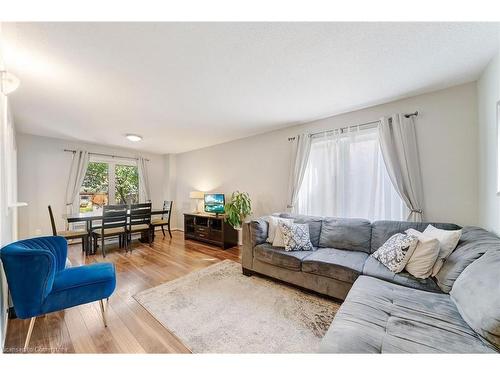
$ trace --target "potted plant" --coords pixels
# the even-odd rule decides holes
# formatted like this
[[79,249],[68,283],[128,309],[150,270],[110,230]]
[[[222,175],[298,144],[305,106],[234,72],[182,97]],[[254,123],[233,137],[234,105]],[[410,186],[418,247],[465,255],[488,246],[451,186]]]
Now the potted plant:
[[238,244],[242,246],[242,225],[245,218],[251,214],[251,200],[248,194],[249,193],[236,191],[232,193],[231,198],[225,206],[225,221],[238,231]]

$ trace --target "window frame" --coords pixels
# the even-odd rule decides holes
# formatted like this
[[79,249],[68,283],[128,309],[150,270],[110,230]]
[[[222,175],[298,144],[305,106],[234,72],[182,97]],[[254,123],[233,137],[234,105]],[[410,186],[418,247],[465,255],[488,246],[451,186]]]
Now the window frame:
[[[116,196],[115,192],[116,186],[116,178],[115,169],[117,165],[132,166],[138,168],[138,163],[136,159],[128,158],[113,157],[98,155],[91,154],[89,158],[89,163],[106,163],[108,167],[108,204],[116,204]],[[144,197],[143,186],[142,187],[140,176],[138,182],[139,188],[139,202],[141,197]],[[79,209],[79,199],[77,203],[78,211]]]

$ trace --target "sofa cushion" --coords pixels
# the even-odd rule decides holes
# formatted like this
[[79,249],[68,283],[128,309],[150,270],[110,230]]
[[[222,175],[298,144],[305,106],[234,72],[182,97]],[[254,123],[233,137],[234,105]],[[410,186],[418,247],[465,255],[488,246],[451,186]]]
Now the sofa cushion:
[[56,273],[52,289],[48,296],[44,300],[41,309],[44,313],[48,313],[60,310],[62,306],[68,308],[107,298],[112,294],[115,289],[116,283],[115,269],[113,263],[94,263],[88,265],[73,267],[60,272]]
[[267,243],[262,244],[258,245],[254,248],[254,257],[260,261],[280,267],[290,269],[296,271],[301,271],[301,260],[312,253],[312,251],[291,251],[287,252],[282,248],[273,247],[272,245]]
[[479,334],[500,349],[500,252],[496,251],[489,251],[468,266],[460,275],[455,282],[450,293],[452,299],[455,303],[465,321]]
[[259,218],[253,220],[249,223],[250,231],[250,242],[253,247],[259,244],[266,242],[268,234],[268,229],[269,225],[265,218]]
[[376,221],[372,223],[371,252],[371,253],[375,252],[380,247],[393,235],[397,233],[402,233],[411,228],[415,229],[421,232],[423,232],[427,227],[430,224],[439,229],[450,230],[455,230],[460,229],[459,225],[447,223],[412,222],[402,221]]
[[362,219],[325,218],[323,221],[319,243],[320,247],[341,249],[343,250],[362,251],[368,253],[370,252],[371,230],[371,225],[369,221]]
[[432,278],[418,279],[405,271],[399,273],[395,273],[391,271],[376,259],[370,256],[365,262],[363,270],[363,275],[370,276],[397,284],[421,290],[436,292],[442,292]]
[[487,251],[500,251],[500,239],[494,234],[481,228],[468,226],[463,228],[462,236],[456,248],[446,260],[439,271],[435,276],[438,285],[444,292],[449,293],[451,290],[455,281],[464,269]]
[[320,236],[322,225],[323,219],[322,217],[302,215],[296,215],[287,213],[283,213],[278,216],[285,218],[294,218],[294,223],[299,224],[309,224],[309,231],[311,242],[314,247],[319,247]]
[[305,272],[328,277],[342,281],[353,283],[362,272],[363,266],[368,255],[364,252],[344,250],[328,248],[320,248],[302,260],[302,271]]
[[366,276],[360,276],[354,284],[322,341],[320,351],[327,353],[421,353],[444,352],[457,353],[496,352],[493,346],[482,340],[463,320],[449,295],[427,292],[404,287]]

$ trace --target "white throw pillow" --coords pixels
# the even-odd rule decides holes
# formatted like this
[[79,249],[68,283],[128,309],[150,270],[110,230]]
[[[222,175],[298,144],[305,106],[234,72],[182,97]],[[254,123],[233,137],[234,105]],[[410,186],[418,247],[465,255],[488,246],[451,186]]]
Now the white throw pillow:
[[[279,224],[279,222],[283,222],[291,224],[294,220],[291,218],[283,218],[272,216],[270,216],[265,219],[268,223],[268,236],[266,240],[266,242],[273,244]],[[284,245],[285,244],[280,245],[283,247]]]
[[428,225],[423,234],[438,240],[440,244],[440,249],[437,260],[433,268],[432,272],[432,276],[435,276],[439,271],[447,258],[455,249],[459,241],[462,234],[462,229],[456,230],[444,230],[436,228],[432,225]]
[[423,279],[427,278],[431,275],[439,253],[440,248],[440,244],[438,240],[414,229],[409,229],[405,232],[418,238],[418,242],[416,247],[405,268],[410,274],[418,278]]
[[390,270],[395,273],[401,272],[405,266],[415,249],[418,242],[418,238],[411,235],[401,233],[397,233],[392,236],[378,249],[370,256],[372,256],[384,265]]
[[292,221],[289,221],[279,220],[277,226],[275,230],[275,234],[274,239],[272,243],[272,246],[277,247],[285,247],[285,240],[283,232],[283,228],[282,225],[278,225],[281,223],[289,224],[293,224],[293,219],[290,220]]

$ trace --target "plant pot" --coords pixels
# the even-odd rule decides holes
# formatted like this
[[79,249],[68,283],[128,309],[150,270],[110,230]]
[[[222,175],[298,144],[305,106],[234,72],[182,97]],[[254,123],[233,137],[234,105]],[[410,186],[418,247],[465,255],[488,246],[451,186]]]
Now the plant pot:
[[238,245],[241,246],[243,245],[243,237],[242,228],[235,228],[238,234]]

